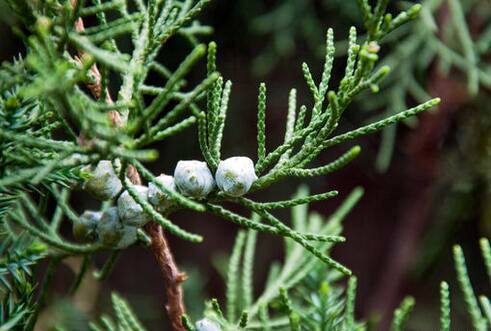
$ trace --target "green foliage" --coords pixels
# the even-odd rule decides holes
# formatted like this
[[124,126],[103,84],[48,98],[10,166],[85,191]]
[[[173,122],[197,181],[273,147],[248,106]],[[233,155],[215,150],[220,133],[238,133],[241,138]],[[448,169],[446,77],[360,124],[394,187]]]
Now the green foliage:
[[[307,204],[333,198],[339,194],[334,190],[313,195],[304,187],[291,199],[265,202],[255,201],[248,197],[231,197],[216,189],[205,198],[194,199],[160,183],[143,163],[159,158],[153,145],[197,124],[198,142],[207,167],[215,172],[222,158],[222,146],[232,84],[220,74],[217,63],[217,45],[213,42],[206,46],[198,42],[200,35],[211,31],[194,19],[210,0],[67,1],[8,1],[9,5],[25,27],[26,57],[0,68],[0,221],[9,238],[0,251],[0,279],[7,289],[2,330],[24,325],[26,330],[32,330],[59,261],[71,256],[82,256],[84,261],[71,292],[76,291],[85,275],[91,255],[108,248],[114,250],[95,278],[106,279],[120,254],[119,249],[96,242],[77,243],[61,234],[62,222],[77,223],[80,217],[70,193],[95,176],[90,168],[102,160],[110,160],[116,175],[142,212],[168,232],[190,242],[200,242],[203,238],[182,228],[171,220],[172,212],[182,209],[211,213],[241,226],[231,257],[228,271],[226,315],[215,301],[211,301],[205,315],[227,329],[364,330],[354,317],[356,281],[351,277],[347,292],[337,281],[352,272],[329,256],[332,245],[345,240],[341,235],[341,221],[361,197],[362,189],[355,189],[329,218],[307,212]],[[414,6],[392,18],[386,11],[388,1],[379,0],[373,8],[365,1],[360,1],[368,37],[359,41],[354,27],[350,29],[346,68],[336,87],[331,80],[336,49],[333,30],[327,29],[322,73],[319,80],[304,62],[302,70],[312,98],[303,105],[293,88],[288,97],[284,141],[270,151],[267,147],[267,89],[264,83],[259,85],[257,133],[258,154],[255,171],[258,178],[251,187],[251,192],[259,191],[290,177],[314,177],[328,174],[345,166],[361,152],[357,145],[328,164],[315,168],[308,167],[324,150],[385,128],[436,106],[441,100],[436,98],[348,132],[336,133],[343,114],[359,94],[367,90],[378,92],[379,82],[390,73],[387,66],[377,67],[381,42],[388,34],[417,15],[421,6]],[[272,265],[268,283],[259,296],[255,297],[253,277],[257,232],[277,235],[285,239],[285,260]],[[116,322],[103,315],[100,326],[92,323],[91,330],[144,330],[125,300],[113,294]],[[173,70],[156,61],[169,39],[175,36],[185,37],[193,49]],[[173,208],[159,210],[138,193],[128,174],[136,170],[147,183],[152,183],[170,199]],[[467,279],[463,257],[456,258],[459,278],[476,327],[484,328],[484,321]],[[47,255],[50,262],[34,309],[29,266]],[[207,57],[207,76],[190,88],[186,77]],[[395,315],[393,330],[400,330],[413,303],[406,300]],[[288,208],[293,214],[289,225],[272,214],[275,210]],[[251,216],[247,217],[228,209],[231,203],[244,207]],[[148,244],[150,240],[143,229],[138,229],[138,242]],[[162,86],[149,85],[150,73],[159,75]],[[106,211],[116,203],[113,199],[102,204],[101,211]],[[482,245],[489,268],[489,245]],[[485,312],[489,317],[489,301],[481,299]],[[187,317],[182,320],[189,330],[195,329]],[[84,27],[81,18],[91,18],[92,25]],[[23,237],[28,235],[32,243],[26,246]],[[56,206],[53,213],[47,207],[50,202]]]
[[3,77],[1,82],[0,91],[0,212],[1,218],[12,208],[23,191],[44,190],[51,184],[55,184],[65,187],[73,186],[83,175],[75,160],[69,160],[70,153],[63,150],[70,147],[62,142],[51,139],[53,131],[63,126],[63,121],[56,117],[54,113],[46,108],[44,104],[33,98],[25,98],[21,96],[23,85],[20,85],[21,77],[27,74],[24,60],[20,59],[10,64],[4,64],[0,70]]
[[[258,16],[252,19],[250,25],[250,30],[255,34],[265,38],[267,42],[264,47],[253,61],[253,72],[259,75],[264,75],[270,72],[278,63],[283,58],[291,56],[295,51],[296,46],[300,41],[306,44],[310,52],[316,56],[323,56],[323,48],[318,46],[322,43],[322,32],[324,29],[324,18],[328,15],[319,15],[319,11],[323,14],[331,10],[341,15],[346,22],[360,22],[361,18],[358,10],[356,1],[345,1],[341,0],[327,1],[318,1],[286,0],[279,3],[269,12],[265,11],[267,6],[262,3],[255,4],[257,8]],[[239,2],[245,9],[243,11],[249,13],[251,10],[251,3],[246,1]]]
[[24,233],[17,234],[4,225],[0,225],[0,237],[1,241],[0,250],[0,326],[1,331],[14,330],[28,330],[29,322],[35,309],[34,293],[35,285],[31,268],[35,264],[46,256],[46,246],[35,240]]
[[400,306],[394,313],[394,317],[390,330],[393,331],[401,331],[403,328],[408,318],[408,316],[412,310],[414,306],[415,302],[413,298],[412,297],[408,297],[403,300]]
[[483,237],[480,241],[480,245],[486,269],[489,280],[491,281],[491,247],[489,241],[484,238]]
[[29,317],[34,310],[33,295],[34,297],[34,287],[33,285],[25,274],[18,274],[13,283],[13,289],[2,295],[2,301],[0,307],[2,313],[0,317],[0,325],[2,330],[19,330],[24,329],[27,325]]
[[464,256],[462,250],[460,246],[454,246],[454,254],[455,266],[460,287],[470,315],[472,321],[473,327],[477,330],[486,330],[487,328],[479,306],[478,301],[471,284],[468,274]]
[[[239,232],[230,258],[227,276],[227,289],[226,314],[219,313],[216,304],[210,304],[205,314],[208,318],[218,321],[225,330],[236,330],[245,318],[238,318],[240,312],[247,312],[247,323],[242,329],[265,329],[284,330],[288,329],[331,330],[339,328],[343,325],[358,325],[354,319],[355,281],[351,279],[346,304],[343,303],[345,294],[341,287],[335,284],[343,275],[335,269],[326,269],[318,263],[315,257],[304,254],[302,246],[285,239],[285,255],[283,263],[277,262],[272,263],[267,281],[262,292],[254,299],[253,273],[257,233],[252,230]],[[315,233],[328,237],[338,237],[342,229],[341,223],[363,194],[361,189],[355,189],[329,218],[325,219],[318,214],[308,212],[308,204],[304,203],[292,208],[291,222],[295,231]],[[325,252],[331,249],[334,242],[324,241],[314,245],[317,250]],[[301,187],[294,197],[296,199],[309,196],[307,187]],[[259,221],[261,217],[255,213],[251,219]],[[275,315],[270,317],[270,308]]]
[[[93,6],[72,8],[58,3],[42,4],[32,7],[30,3],[12,3],[12,8],[25,18],[28,10],[37,17],[33,34],[26,40],[30,48],[26,59],[4,67],[2,74],[14,76],[2,81],[3,92],[0,135],[2,146],[2,154],[0,188],[2,196],[1,211],[6,213],[8,206],[26,204],[32,217],[36,217],[38,207],[24,192],[42,190],[44,201],[51,195],[59,205],[57,217],[50,225],[43,219],[41,228],[29,223],[28,215],[19,211],[10,211],[11,220],[46,242],[70,253],[86,253],[99,249],[91,246],[71,244],[57,236],[56,231],[65,215],[72,221],[79,216],[71,209],[68,195],[61,191],[61,186],[73,188],[89,175],[80,168],[102,159],[143,160],[154,159],[156,155],[152,150],[137,149],[177,133],[194,122],[196,117],[191,116],[176,124],[172,123],[214,78],[206,80],[190,93],[178,92],[184,85],[184,77],[204,52],[204,46],[198,46],[173,73],[153,60],[165,41],[205,6],[206,0],[192,6],[169,2],[165,5],[149,3],[150,11],[143,7],[132,13],[123,1],[105,2],[96,1]],[[152,69],[166,77],[167,83],[148,107],[137,109],[148,87],[143,83]],[[113,104],[106,104],[109,93],[108,75],[112,70],[123,77],[118,100]],[[98,25],[79,31],[73,27],[77,16],[89,16],[95,14],[99,20]],[[119,110],[127,124],[124,131],[114,126],[108,118],[108,111]],[[133,52],[125,55],[118,49],[115,40],[126,36],[134,43]],[[101,83],[100,99],[94,99],[78,84],[93,84]],[[178,103],[157,124],[150,126],[164,106],[177,97]],[[195,21],[192,30],[178,31],[190,39],[203,31]],[[185,206],[193,206],[192,201],[174,192],[177,201],[184,201]],[[158,214],[157,218],[168,229],[178,228]],[[81,50],[80,57],[68,55],[68,49],[75,46]],[[61,132],[66,140],[53,140],[51,136],[55,129],[59,138]],[[92,66],[96,60],[101,67],[100,75]],[[117,14],[118,18],[108,21],[106,13]],[[64,8],[61,15],[54,8]],[[51,227],[50,231],[42,233],[43,228]],[[136,131],[143,133],[135,138]]]
[[[68,138],[64,140],[54,140],[47,136],[34,139],[23,130],[20,135],[7,126],[0,131],[0,135],[8,142],[23,150],[36,148],[49,155],[21,166],[25,176],[8,176],[0,185],[5,191],[17,185],[40,184],[43,179],[50,185],[48,189],[66,216],[73,221],[78,217],[71,209],[68,200],[59,200],[59,182],[50,181],[54,169],[73,171],[75,165],[84,166],[103,159],[120,160],[122,164],[120,174],[125,188],[146,213],[166,230],[186,240],[201,241],[201,237],[180,228],[138,196],[124,175],[129,165],[133,165],[148,182],[152,182],[166,193],[177,206],[200,211],[206,210],[246,227],[291,238],[327,264],[349,274],[349,270],[325,255],[311,242],[339,240],[293,230],[270,213],[272,209],[289,208],[298,204],[319,201],[336,196],[336,191],[313,195],[295,200],[261,203],[244,198],[232,199],[218,192],[204,201],[194,201],[157,183],[140,161],[154,160],[157,151],[145,149],[150,144],[175,134],[197,121],[201,153],[211,169],[215,169],[220,161],[221,145],[231,89],[231,82],[224,83],[216,65],[217,47],[213,42],[208,47],[208,77],[191,90],[183,93],[184,78],[206,51],[205,45],[198,45],[173,72],[155,61],[156,56],[169,37],[181,30],[208,1],[183,4],[171,1],[164,4],[139,2],[134,11],[130,11],[124,2],[95,2],[91,7],[59,5],[63,10],[61,15],[56,15],[57,4],[46,4],[36,8],[14,5],[13,9],[21,13],[29,9],[37,16],[33,33],[27,40],[29,51],[26,61],[27,71],[18,79],[24,85],[19,88],[19,98],[33,100],[39,103],[39,113],[54,112],[57,126]],[[312,91],[312,108],[302,107],[297,115],[295,89],[290,92],[286,130],[284,143],[270,152],[266,152],[266,85],[260,87],[258,113],[258,159],[256,170],[259,178],[252,187],[253,192],[262,189],[288,176],[308,177],[329,173],[347,164],[360,151],[357,146],[327,166],[313,169],[305,169],[324,149],[375,131],[432,107],[440,101],[435,99],[396,115],[349,132],[332,137],[342,114],[357,94],[369,87],[373,88],[388,72],[386,66],[373,73],[379,47],[375,42],[393,29],[393,25],[376,27],[372,39],[358,46],[354,27],[350,33],[350,53],[345,76],[337,90],[329,87],[335,49],[332,28],[327,31],[324,67],[320,81],[316,83],[306,64],[303,68],[307,83]],[[57,222],[42,221],[41,228],[30,223],[27,215],[11,211],[11,220],[51,245],[70,253],[88,253],[100,249],[97,245],[70,244],[56,234]],[[265,219],[269,225],[245,218],[218,205],[226,201],[238,202]],[[110,101],[109,73],[121,76],[121,83],[114,106]],[[151,70],[161,74],[166,81],[163,87],[148,86],[145,82]],[[96,25],[81,30],[77,17],[95,15],[99,19]],[[116,41],[121,38],[129,39],[133,45],[132,52],[124,53],[119,50]],[[37,206],[23,194],[22,202],[28,206],[30,217],[35,217]],[[371,16],[370,30],[385,10],[383,3]],[[109,119],[116,110],[120,113],[122,128]],[[79,56],[69,56],[70,46],[79,49]],[[91,89],[92,97],[79,84],[99,87]],[[19,170],[5,161],[6,172]],[[201,110],[199,101],[206,96],[206,110]],[[77,182],[83,179],[84,173],[79,167]],[[156,95],[148,101],[144,101],[147,94]],[[100,66],[100,72],[94,68],[94,63]],[[55,230],[42,233],[43,228]],[[109,12],[113,20],[107,19]]]
[[[489,313],[489,298],[483,295],[477,297],[474,292],[468,273],[464,255],[461,246],[455,245],[453,250],[454,256],[454,262],[459,286],[464,300],[466,304],[466,309],[473,326],[474,330],[489,330],[491,327],[491,321]],[[449,285],[443,281],[440,286],[440,330],[446,331],[451,329],[451,309]],[[403,302],[398,310],[396,310],[391,330],[402,330],[402,327],[414,305],[414,300],[411,298],[406,298]],[[489,262],[488,250],[489,246],[489,239],[482,238],[480,241],[482,254],[485,264]]]
[[450,322],[450,307],[449,288],[448,284],[445,282],[441,282],[440,289],[440,294],[441,298],[440,305],[440,329],[443,331],[449,331],[451,323]]
[[[474,96],[485,91],[491,84],[490,63],[488,59],[491,31],[489,6],[478,1],[457,1],[425,0],[415,5],[409,2],[396,1],[392,4],[405,10],[393,18],[390,13],[384,14],[382,9],[390,3],[386,1],[373,5],[370,1],[358,0],[360,11],[351,2],[321,1],[321,12],[329,14],[330,9],[343,16],[343,21],[359,23],[361,15],[368,33],[363,38],[379,40],[386,32],[397,29],[383,40],[384,48],[390,52],[380,61],[379,67],[386,65],[391,66],[392,72],[382,83],[379,98],[365,98],[358,104],[361,108],[371,112],[383,110],[383,114],[373,116],[376,117],[393,115],[406,109],[408,99],[423,102],[431,97],[426,91],[432,78],[430,70],[433,63],[438,63],[438,73],[460,82],[460,72],[466,76],[467,92]],[[289,0],[252,22],[252,30],[271,39],[266,48],[255,60],[255,68],[258,73],[264,73],[274,68],[278,58],[292,55],[297,44],[305,42],[313,55],[320,58],[318,32],[322,22],[311,18],[308,25],[300,17],[314,17],[319,15],[311,2]],[[383,130],[382,139],[376,163],[377,167],[380,171],[387,171],[394,151],[397,126],[390,126]],[[337,56],[344,54],[350,49],[344,46],[350,41],[344,40],[339,42]],[[403,123],[413,128],[418,122],[414,119],[408,119]],[[478,30],[471,24],[475,17],[479,17],[480,23]]]
[[[278,261],[271,265],[264,292],[252,303],[247,298],[249,293],[253,293],[249,270],[251,266],[248,256],[254,253],[254,246],[245,244],[257,235],[251,230],[247,233],[239,232],[229,264],[227,282],[227,313],[226,318],[214,298],[204,313],[208,318],[219,323],[224,330],[366,330],[365,325],[355,320],[354,309],[357,279],[350,276],[346,291],[338,284],[344,275],[332,269],[328,271],[312,261],[303,261],[296,244],[293,248],[291,242],[285,241],[285,260],[281,265]],[[454,246],[455,265],[460,288],[467,306],[467,310],[474,326],[479,330],[488,330],[491,326],[489,298],[483,295],[477,297],[472,288],[460,246]],[[361,196],[355,191],[346,201],[343,207],[325,222],[318,214],[308,213],[306,205],[296,207],[292,214],[292,223],[296,224],[295,229],[309,227],[333,234],[338,234],[341,230],[341,221]],[[416,304],[412,297],[406,297],[395,311],[390,331],[405,330],[411,312]],[[450,330],[451,320],[451,310],[449,284],[442,282],[440,288],[440,331]],[[487,264],[489,240],[482,238],[481,243],[483,258]],[[241,324],[243,317],[238,321],[242,328],[237,327],[237,315],[239,311],[248,316],[247,323]],[[298,194],[307,195],[306,189],[300,189]],[[241,255],[243,256],[241,273]]]
[[[482,48],[483,44],[489,43],[487,33],[472,38],[469,31],[470,27],[464,16],[472,11],[473,6],[462,1],[452,1],[427,0],[422,2],[421,15],[414,23],[404,26],[399,29],[401,36],[390,42],[393,46],[393,50],[380,64],[392,66],[394,72],[383,82],[380,98],[361,105],[366,109],[372,111],[379,109],[385,109],[384,115],[386,116],[405,110],[408,97],[422,102],[429,97],[427,93],[430,65],[435,62],[439,63],[440,72],[450,77],[453,67],[466,74],[468,94],[477,95],[481,86],[485,88],[491,86],[491,77],[489,73],[490,64],[486,59],[486,48]],[[393,151],[396,128],[391,127],[384,130],[382,141],[377,159],[377,167],[384,172],[389,166]],[[447,10],[447,4],[450,14],[443,24],[437,24],[437,18],[440,12]],[[489,22],[491,12],[482,11],[483,18]],[[409,126],[413,126],[417,123],[413,120],[404,122]],[[483,31],[490,30],[489,24]]]
[[[335,50],[332,29],[328,30],[326,37],[326,56],[320,84],[316,84],[308,66],[304,64],[303,69],[306,82],[312,93],[313,103],[310,111],[305,107],[301,107],[301,122],[297,122],[296,99],[294,89],[290,94],[285,139],[284,143],[267,154],[266,147],[266,131],[265,127],[266,105],[266,86],[262,83],[259,90],[258,113],[258,161],[256,165],[256,172],[259,178],[252,187],[252,191],[263,189],[290,175],[307,177],[330,172],[344,165],[360,151],[356,147],[336,161],[324,167],[315,169],[303,169],[306,165],[315,159],[324,149],[375,131],[426,110],[439,103],[439,99],[434,99],[401,113],[346,133],[331,137],[338,124],[342,114],[358,93],[369,87],[373,88],[388,72],[388,68],[384,67],[373,73],[373,68],[378,59],[377,54],[379,47],[374,40],[381,38],[396,27],[389,25],[377,28],[381,31],[374,34],[373,40],[366,41],[361,45],[357,45],[356,32],[353,27],[350,34],[350,54],[345,76],[337,90],[328,90]],[[270,226],[263,225],[226,210],[214,204],[208,203],[208,210],[241,225],[261,231],[280,234],[291,238],[329,265],[349,274],[349,271],[315,249],[308,241],[310,235],[297,233],[264,210],[269,209],[291,207],[298,203],[306,203],[331,197],[335,192],[306,197],[301,201],[292,200],[270,203],[261,203],[242,198],[236,200],[269,222]],[[214,148],[202,142],[208,141],[203,137],[222,137],[209,132],[211,128],[221,127],[221,117],[216,115],[224,113],[224,109],[217,100],[208,100],[208,125],[198,125],[199,134],[204,157],[213,170],[218,161],[212,154],[208,155],[207,151]],[[216,99],[220,98],[222,88],[220,78],[211,92],[207,96]],[[208,63],[209,73],[214,72],[215,64]],[[385,5],[381,4],[378,12],[385,12]],[[208,61],[215,61],[214,49]],[[217,199],[227,199],[223,195],[218,194]],[[308,123],[303,123],[306,116],[310,117]],[[407,17],[414,17],[412,11]]]
[[104,315],[99,319],[101,320],[99,324],[93,323],[89,325],[91,331],[114,331],[118,330],[137,331],[144,331],[146,330],[138,319],[135,315],[130,306],[128,302],[117,294],[113,292],[112,297],[112,301],[113,307],[115,314],[115,320],[111,319],[108,315]]

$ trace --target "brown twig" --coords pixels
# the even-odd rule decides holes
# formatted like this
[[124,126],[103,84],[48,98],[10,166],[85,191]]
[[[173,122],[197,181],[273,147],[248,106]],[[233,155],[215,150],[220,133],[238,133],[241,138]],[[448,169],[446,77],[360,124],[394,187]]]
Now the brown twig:
[[182,317],[185,313],[185,308],[183,300],[183,293],[181,283],[187,279],[187,275],[179,270],[174,260],[174,258],[167,241],[163,233],[161,226],[154,222],[150,222],[145,227],[145,229],[152,239],[151,249],[158,263],[166,285],[166,290],[167,300],[166,309],[173,329],[181,331],[185,329],[182,323]]
[[[173,330],[178,331],[185,331],[182,321],[182,316],[186,313],[185,309],[182,289],[181,284],[187,278],[186,274],[180,271],[175,261],[164,233],[160,225],[154,222],[150,222],[144,227],[152,240],[151,245],[152,252],[156,259],[164,279],[167,299],[166,310],[172,325]],[[95,63],[91,68],[95,81],[87,85],[87,87],[95,98],[99,99],[102,94],[101,74]],[[139,173],[133,166],[128,166],[127,176],[133,184],[141,184],[141,179]],[[110,121],[117,127],[122,127],[124,124],[118,111],[112,109],[108,114]],[[85,28],[82,18],[78,18],[75,23],[75,31],[82,32]],[[113,104],[113,101],[108,90],[105,91],[106,99],[106,103]],[[79,56],[81,59],[86,53],[82,50],[78,50]],[[76,6],[78,0],[71,0],[73,6]],[[84,141],[82,134],[79,141]]]

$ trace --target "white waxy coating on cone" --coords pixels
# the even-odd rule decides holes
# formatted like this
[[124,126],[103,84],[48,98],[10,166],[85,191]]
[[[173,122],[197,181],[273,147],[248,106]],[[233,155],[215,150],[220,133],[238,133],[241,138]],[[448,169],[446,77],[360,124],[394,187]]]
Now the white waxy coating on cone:
[[219,325],[215,322],[209,319],[205,318],[196,322],[196,330],[199,331],[221,331],[221,329]]
[[138,236],[137,234],[138,228],[133,226],[125,225],[123,225],[122,232],[122,236],[118,242],[114,247],[116,249],[121,249],[126,248],[133,244],[138,240]]
[[117,208],[118,207],[111,207],[102,213],[102,216],[97,226],[97,233],[99,242],[105,247],[116,249],[122,249],[134,244],[137,240],[137,228],[132,226],[124,225],[121,221]]
[[117,207],[111,207],[104,211],[100,220],[97,226],[97,230],[98,238],[101,244],[106,247],[112,247],[118,244],[123,236],[123,224],[121,223]]
[[[160,212],[162,212],[173,204],[173,203],[168,194],[159,189],[156,184],[151,182],[148,186],[148,201]],[[175,191],[176,187],[174,179],[172,176],[162,174],[154,179],[158,182],[163,186],[169,190]]]
[[214,189],[215,185],[213,176],[206,163],[199,161],[192,160],[190,161],[179,161],[176,166],[174,173],[174,178],[176,186],[177,186],[182,194],[199,199],[205,197]]
[[97,211],[93,211],[87,210],[82,213],[78,219],[73,221],[73,233],[76,239],[82,241],[86,240],[90,241],[95,240],[97,236],[96,232],[96,228],[102,216],[102,212]]
[[98,163],[96,167],[91,173],[92,177],[86,181],[84,185],[84,189],[97,199],[104,201],[112,199],[116,197],[121,191],[123,187],[121,182],[112,165],[112,162],[108,160],[103,160]]
[[[124,191],[118,199],[117,203],[118,207],[118,211],[122,221],[125,225],[138,226],[142,226],[146,224],[149,220],[149,216],[144,212],[142,206],[135,201],[128,191]],[[134,185],[133,188],[142,199],[146,201],[148,196],[148,188],[144,186],[140,185]]]
[[253,161],[247,157],[231,157],[219,163],[215,177],[218,188],[228,195],[235,197],[241,196],[247,193],[252,185],[257,179],[255,172]]

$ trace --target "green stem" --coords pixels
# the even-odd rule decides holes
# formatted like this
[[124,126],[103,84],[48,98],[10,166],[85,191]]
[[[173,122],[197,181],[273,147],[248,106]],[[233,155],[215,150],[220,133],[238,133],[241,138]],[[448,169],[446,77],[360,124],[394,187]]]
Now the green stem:
[[116,262],[119,256],[120,252],[121,251],[117,250],[112,252],[108,259],[105,263],[101,270],[94,272],[94,277],[97,279],[101,281],[106,279],[113,269]]
[[52,258],[49,263],[43,280],[41,285],[37,302],[35,306],[35,309],[29,320],[28,324],[25,330],[29,331],[34,330],[35,325],[37,321],[39,315],[41,311],[44,307],[46,303],[47,292],[53,280],[56,269],[61,261],[61,258]]
[[84,255],[80,270],[69,292],[71,294],[69,295],[74,295],[80,286],[87,271],[90,264],[90,259],[89,255]]

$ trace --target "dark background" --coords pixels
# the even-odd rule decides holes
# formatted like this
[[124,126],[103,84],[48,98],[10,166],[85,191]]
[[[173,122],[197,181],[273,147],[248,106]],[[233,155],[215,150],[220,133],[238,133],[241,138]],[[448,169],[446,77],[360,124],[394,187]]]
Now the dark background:
[[[439,281],[448,280],[452,290],[454,328],[469,324],[454,274],[451,250],[453,244],[461,244],[468,260],[470,273],[477,293],[489,293],[478,248],[478,238],[489,235],[490,222],[486,210],[489,203],[486,172],[475,167],[475,159],[487,157],[487,150],[482,155],[476,145],[481,146],[490,107],[489,90],[482,89],[478,97],[469,97],[464,91],[465,83],[458,71],[445,77],[435,64],[425,75],[425,83],[432,96],[442,96],[443,102],[439,111],[422,115],[416,128],[398,127],[395,154],[388,170],[384,174],[377,171],[374,163],[381,136],[377,134],[327,150],[312,166],[325,164],[355,144],[362,145],[362,155],[346,168],[334,174],[308,181],[312,192],[319,193],[334,189],[341,191],[338,198],[312,205],[311,209],[328,216],[357,185],[365,188],[365,195],[344,223],[347,242],[336,247],[333,254],[336,259],[350,268],[359,280],[357,311],[360,318],[377,319],[382,314],[384,321],[404,295],[414,295],[417,305],[409,326],[413,330],[436,330],[438,321]],[[341,1],[333,1],[326,4],[322,1],[290,1],[301,5],[294,12],[307,34],[299,33],[299,26],[279,26],[280,35],[288,35],[291,40],[282,42],[283,51],[271,51],[271,46],[278,42],[271,34],[258,32],[256,19],[281,5],[283,1],[235,1],[215,0],[203,13],[200,20],[216,28],[213,37],[204,37],[205,41],[214,40],[218,43],[218,66],[225,79],[232,80],[233,86],[221,157],[241,155],[254,157],[256,152],[256,110],[258,84],[263,81],[268,85],[267,143],[270,150],[283,140],[289,90],[296,87],[298,104],[310,105],[311,99],[301,73],[301,63],[306,60],[318,80],[322,64],[319,54],[327,27],[334,27],[336,40],[345,40],[350,24],[359,27],[360,19],[356,7]],[[57,292],[48,300],[54,304],[44,319],[65,316],[58,311],[84,310],[95,316],[100,312],[109,312],[109,293],[116,290],[128,298],[149,330],[159,330],[166,319],[163,309],[165,299],[161,277],[153,257],[143,248],[135,247],[124,251],[111,276],[101,285],[88,281],[73,307],[65,302],[62,294],[71,282],[70,265],[56,275]],[[203,298],[223,298],[224,282],[217,267],[232,247],[237,227],[213,216],[180,211],[173,220],[187,229],[205,235],[204,243],[195,245],[170,236],[171,246],[178,263],[191,277],[186,286],[186,294],[192,314],[198,318]],[[200,159],[195,129],[190,129],[157,146],[162,157],[150,166],[156,175],[160,172],[171,173],[178,159]],[[281,259],[282,240],[260,234],[256,270],[256,289],[260,288],[272,259]],[[24,50],[22,44],[12,33],[10,15],[5,15],[0,31],[2,37],[1,60],[8,60]],[[175,67],[191,48],[183,39],[173,38],[160,54],[161,60],[171,68]],[[365,123],[370,116],[358,106],[367,98],[378,98],[370,95],[359,98],[348,110],[337,132],[343,132]],[[257,195],[265,201],[288,198],[301,183],[296,180],[287,180]],[[344,58],[338,57],[333,75],[334,85],[344,70]],[[275,65],[258,65],[258,58],[269,51]],[[203,77],[205,63],[190,77],[190,85]],[[91,207],[91,203],[84,200],[80,202],[80,209]],[[463,138],[470,140],[466,148],[462,149]],[[100,266],[104,260],[102,255],[95,260]],[[416,105],[415,100],[407,99],[408,106]],[[384,52],[389,52],[392,46],[388,45]]]

